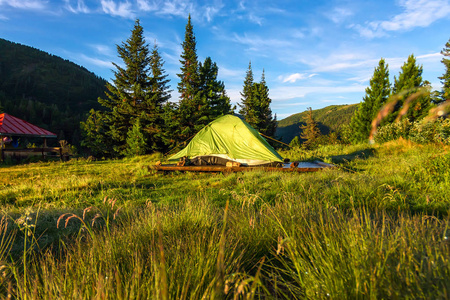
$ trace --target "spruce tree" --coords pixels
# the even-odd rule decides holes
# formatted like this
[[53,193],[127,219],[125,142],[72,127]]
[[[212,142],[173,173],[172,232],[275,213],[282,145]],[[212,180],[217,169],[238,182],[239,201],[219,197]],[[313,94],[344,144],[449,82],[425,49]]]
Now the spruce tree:
[[190,15],[185,30],[185,38],[182,44],[183,51],[181,55],[181,73],[177,74],[180,79],[178,86],[178,90],[180,94],[180,100],[178,106],[178,114],[179,128],[177,134],[180,140],[183,141],[192,136],[202,128],[206,122],[204,114],[207,109],[207,104],[204,98],[200,97],[199,92],[200,88],[199,71],[199,67],[196,49],[196,41]]
[[202,103],[206,103],[206,110],[203,114],[207,116],[207,121],[208,123],[216,118],[232,112],[231,108],[230,99],[226,94],[224,82],[217,80],[218,68],[215,62],[212,62],[211,58],[207,57],[204,63],[199,65],[199,87],[200,97],[202,97]]
[[441,54],[445,57],[440,61],[444,64],[445,68],[445,72],[442,77],[438,77],[440,78],[443,85],[442,92],[442,99],[443,101],[448,100],[450,100],[450,38],[449,40],[441,52]]
[[372,120],[376,117],[380,109],[388,100],[390,93],[390,87],[388,66],[383,58],[381,58],[378,65],[375,69],[369,85],[365,90],[366,94],[352,118],[350,123],[350,127],[352,131],[352,142],[359,142],[366,141],[368,138],[370,133]]
[[242,103],[238,105],[241,107],[240,113],[251,126],[261,133],[268,136],[274,136],[276,129],[276,116],[272,117],[272,112],[270,108],[271,100],[269,96],[269,89],[266,84],[264,70],[260,82],[258,83],[253,82],[253,73],[251,69],[251,63],[250,65],[245,78],[243,92],[241,93],[242,99],[241,97]]
[[241,103],[238,104],[240,108],[239,112],[246,120],[249,118],[248,115],[250,111],[253,106],[251,102],[253,98],[252,95],[253,85],[254,81],[253,77],[253,73],[251,65],[251,61],[250,60],[249,64],[245,79],[244,81],[243,92],[241,92]]
[[303,130],[301,131],[300,137],[305,140],[302,145],[307,148],[309,149],[314,147],[317,143],[317,141],[321,134],[317,123],[314,119],[311,106],[310,108],[309,106],[308,111],[308,112],[306,116],[306,124],[299,127]]
[[[117,64],[113,63],[117,70],[113,71],[115,77],[112,84],[106,83],[107,90],[105,99],[99,97],[98,101],[106,110],[91,113],[88,119],[82,126],[85,137],[92,137],[86,139],[84,144],[91,147],[99,144],[112,145],[112,150],[108,147],[105,151],[113,156],[127,154],[127,135],[136,120],[140,117],[143,129],[146,135],[145,139],[150,141],[149,151],[159,150],[162,143],[157,133],[161,132],[163,110],[162,105],[168,98],[167,83],[162,66],[162,61],[155,47],[152,57],[144,38],[143,29],[137,19],[129,39],[117,46],[118,55],[124,63],[124,69]],[[92,135],[99,133],[95,140]],[[96,127],[92,127],[94,123],[99,125]],[[156,74],[152,77],[152,71]]]
[[126,140],[127,146],[126,151],[126,155],[130,157],[141,155],[145,154],[147,149],[147,142],[144,134],[143,133],[143,129],[141,125],[141,118],[137,118],[134,122],[132,128],[130,128],[127,134],[127,138]]
[[268,136],[274,137],[277,125],[276,116],[277,115],[273,116],[270,108],[271,100],[269,97],[269,89],[266,83],[265,78],[265,72],[263,68],[263,71],[258,94],[259,94],[259,103],[260,117],[261,121],[258,127],[260,132]]
[[[401,98],[397,104],[392,114],[388,118],[389,121],[394,121],[397,117],[400,110],[408,96],[416,92],[421,88],[425,86],[425,83],[422,78],[423,67],[417,65],[414,55],[410,55],[407,60],[401,68],[398,78],[394,77],[394,84],[392,92],[395,95],[401,95]],[[411,122],[418,120],[426,116],[431,106],[431,100],[430,96],[425,94],[418,97],[418,98],[411,102],[406,117]]]
[[149,78],[150,82],[150,91],[151,89],[150,97],[147,98],[147,103],[143,107],[143,111],[145,114],[141,115],[142,125],[143,129],[146,134],[146,138],[148,145],[148,149],[155,151],[165,150],[168,139],[164,116],[164,107],[170,98],[170,89],[168,76],[163,68],[164,62],[159,52],[157,45],[155,44],[152,50],[150,58],[150,65],[151,77]]

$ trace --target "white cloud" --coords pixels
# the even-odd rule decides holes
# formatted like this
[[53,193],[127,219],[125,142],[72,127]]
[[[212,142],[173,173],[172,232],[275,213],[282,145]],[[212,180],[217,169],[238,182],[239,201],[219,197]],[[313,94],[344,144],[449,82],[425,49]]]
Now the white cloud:
[[117,2],[110,0],[101,0],[101,4],[103,12],[107,14],[109,14],[113,16],[117,16],[125,18],[131,18],[131,19],[135,17],[135,15],[132,9],[132,5],[129,1],[115,3]]
[[422,55],[417,56],[417,59],[423,61],[440,61],[442,58],[442,54],[439,52],[435,53],[434,53]]
[[110,46],[106,45],[96,44],[92,44],[88,46],[92,47],[91,48],[95,49],[97,53],[101,54],[106,56],[113,57],[117,54],[115,52]]
[[260,52],[266,48],[270,48],[272,50],[279,48],[286,48],[291,46],[291,42],[289,40],[285,40],[270,38],[265,38],[257,36],[249,36],[245,33],[242,37],[237,34],[234,34],[233,41],[242,44],[249,46],[248,50],[256,51]]
[[313,78],[311,77],[315,76],[319,74],[309,74],[309,75],[305,73],[296,73],[286,76],[279,76],[279,80],[280,80],[285,83],[287,82],[294,83],[298,80],[303,80],[309,78]]
[[79,56],[79,60],[89,64],[101,67],[108,68],[112,69],[114,67],[111,61],[104,60],[97,58],[90,57],[83,54],[80,54]]
[[9,20],[9,18],[5,16],[0,14],[0,20],[7,21],[5,20]]
[[170,15],[183,17],[187,17],[189,13],[193,12],[194,11],[193,7],[194,7],[192,3],[189,3],[189,1],[179,0],[174,0],[170,1],[165,1],[163,5],[158,9],[157,13],[163,15]]
[[248,16],[249,20],[254,23],[258,25],[262,26],[263,18],[258,16],[253,13],[250,13]]
[[450,1],[446,0],[402,0],[399,5],[404,9],[400,14],[396,15],[389,20],[379,21],[373,21],[365,24],[364,26],[360,25],[352,25],[352,27],[359,32],[361,36],[369,38],[380,37],[386,35],[387,32],[392,31],[405,31],[410,30],[416,27],[427,27],[434,22],[440,19],[450,16]]
[[4,1],[0,1],[0,5],[3,4],[15,8],[33,10],[41,10],[46,8],[48,3],[48,0],[2,0]]
[[137,0],[138,9],[144,11],[148,12],[149,11],[155,11],[158,9],[158,5],[156,3],[145,0]]
[[336,24],[340,24],[341,23],[350,17],[353,16],[354,13],[349,9],[347,8],[337,7],[327,14],[326,15],[330,20]]
[[68,0],[64,0],[65,4],[66,2],[65,8],[71,12],[74,13],[89,13],[90,11],[89,9],[84,2],[84,0],[79,0],[75,1],[77,5],[73,6],[72,3],[74,1]]
[[[154,1],[151,7],[157,15],[175,16],[187,18],[190,13],[192,19],[199,21],[205,20],[209,23],[213,21],[214,17],[222,10],[224,6],[221,0],[210,1],[203,5],[199,5],[197,2],[188,0],[167,0],[162,3],[160,2],[156,3]],[[144,2],[148,3],[148,0],[137,0],[140,2]]]

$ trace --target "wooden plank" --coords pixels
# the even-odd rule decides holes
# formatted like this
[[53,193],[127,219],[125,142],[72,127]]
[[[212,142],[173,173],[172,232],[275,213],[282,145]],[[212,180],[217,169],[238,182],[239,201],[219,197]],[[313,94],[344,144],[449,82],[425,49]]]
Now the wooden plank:
[[157,171],[172,172],[170,171],[193,172],[221,172],[225,173],[230,172],[239,172],[259,170],[267,171],[272,172],[316,172],[325,168],[320,166],[316,167],[283,168],[271,167],[237,167],[215,166],[187,166],[165,165],[157,165],[149,167]]

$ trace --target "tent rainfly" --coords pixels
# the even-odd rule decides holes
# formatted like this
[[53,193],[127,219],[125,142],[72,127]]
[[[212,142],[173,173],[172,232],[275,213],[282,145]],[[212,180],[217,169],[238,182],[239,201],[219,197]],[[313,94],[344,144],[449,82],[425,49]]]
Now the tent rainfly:
[[227,161],[234,161],[249,166],[265,165],[273,163],[280,163],[284,160],[262,136],[253,128],[248,123],[233,115],[226,115],[213,121],[207,125],[200,131],[196,135],[187,146],[186,148],[169,158],[169,161],[177,161],[184,157],[189,158],[194,165],[207,165],[214,164],[225,165]]

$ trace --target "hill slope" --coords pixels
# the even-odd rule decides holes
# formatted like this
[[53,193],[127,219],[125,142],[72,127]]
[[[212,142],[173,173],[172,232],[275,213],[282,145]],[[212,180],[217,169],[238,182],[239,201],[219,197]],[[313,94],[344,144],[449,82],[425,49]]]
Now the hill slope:
[[79,121],[85,119],[84,115],[92,108],[98,108],[97,98],[104,95],[106,81],[88,70],[69,61],[34,48],[0,39],[0,104],[6,112],[54,132],[61,138],[76,143],[79,139]]
[[[320,130],[322,134],[328,134],[331,132],[338,132],[341,126],[349,123],[352,116],[359,104],[353,104],[351,105],[334,105],[313,111],[313,115],[314,119],[319,125]],[[301,134],[300,126],[304,125],[307,111],[306,111],[292,115],[282,120],[278,121],[278,127],[275,135],[283,141],[288,143],[296,136]]]

